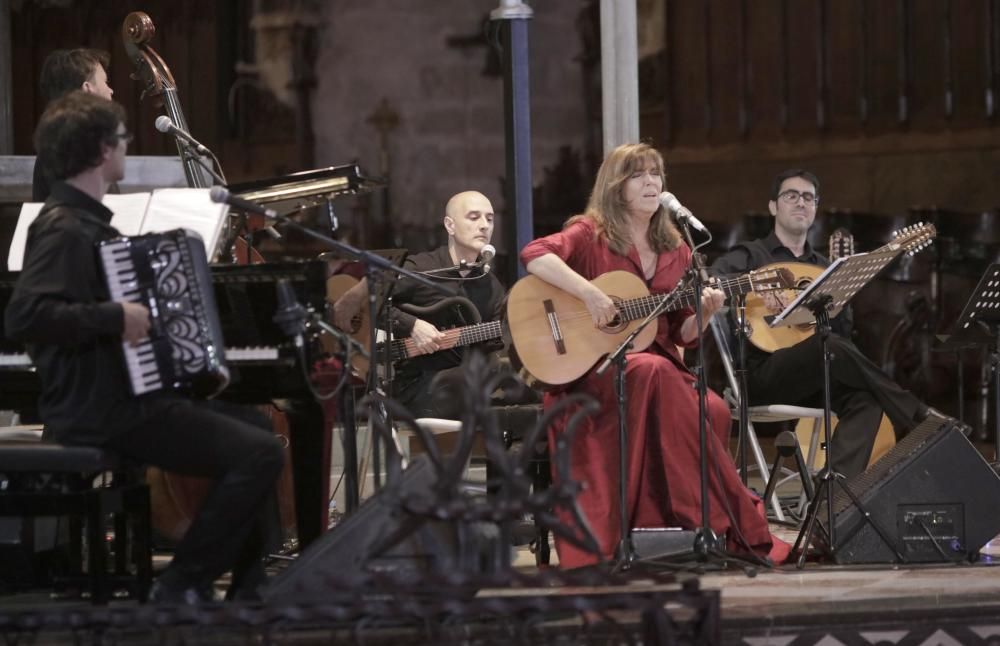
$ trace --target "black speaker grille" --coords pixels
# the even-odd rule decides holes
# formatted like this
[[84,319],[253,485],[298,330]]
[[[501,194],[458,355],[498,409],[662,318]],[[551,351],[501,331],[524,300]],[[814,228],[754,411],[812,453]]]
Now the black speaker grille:
[[[926,444],[938,441],[944,433],[954,428],[954,421],[931,415],[913,429],[891,449],[863,473],[850,480],[847,485],[859,499],[863,499],[866,494],[877,490],[882,483],[890,477],[895,470],[908,462],[911,457],[921,452]],[[852,505],[850,497],[838,486],[834,496],[834,512],[839,515]]]

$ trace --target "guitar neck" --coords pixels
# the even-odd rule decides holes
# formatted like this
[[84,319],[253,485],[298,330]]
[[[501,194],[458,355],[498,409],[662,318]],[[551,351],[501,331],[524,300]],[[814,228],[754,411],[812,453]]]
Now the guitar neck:
[[[502,337],[502,330],[500,321],[493,321],[451,329],[443,331],[444,339],[438,351],[464,346],[496,339]],[[397,361],[413,357],[418,354],[413,341],[409,338],[393,340],[390,349],[392,361]]]
[[[665,297],[672,301],[667,305],[666,311],[674,311],[686,307],[694,308],[696,295],[693,287],[681,288],[667,294],[652,294],[622,301],[617,304],[622,317],[627,321],[645,318],[654,310]],[[721,280],[714,286],[724,292],[727,298],[744,294],[753,290],[753,281],[751,275],[744,275],[736,278]]]

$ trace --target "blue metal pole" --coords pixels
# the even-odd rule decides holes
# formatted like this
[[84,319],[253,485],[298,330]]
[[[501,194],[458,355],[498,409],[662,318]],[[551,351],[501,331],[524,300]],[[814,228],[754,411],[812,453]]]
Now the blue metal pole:
[[508,284],[512,284],[516,279],[524,275],[524,270],[516,260],[518,252],[534,238],[532,197],[529,53],[529,40],[528,23],[534,12],[525,4],[517,0],[504,0],[498,8],[491,12],[491,21],[505,21],[500,27],[502,33],[504,81],[506,161],[506,199],[509,211],[513,216],[514,227],[505,226],[504,247],[514,261],[508,265]]

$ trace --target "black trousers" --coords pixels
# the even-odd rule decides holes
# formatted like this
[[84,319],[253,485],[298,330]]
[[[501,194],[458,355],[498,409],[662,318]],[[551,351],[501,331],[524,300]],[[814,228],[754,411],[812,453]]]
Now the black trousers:
[[283,449],[266,420],[253,409],[214,401],[195,401],[179,397],[163,396],[142,399],[140,417],[109,440],[105,446],[139,462],[181,474],[211,478],[214,483],[186,534],[176,548],[174,559],[164,574],[188,585],[206,585],[227,571],[234,570],[234,587],[246,570],[259,563],[264,551],[264,536],[267,529],[269,503],[283,465]]
[[[830,366],[832,411],[838,416],[838,424],[829,448],[835,469],[848,478],[864,472],[869,460],[883,412],[887,415],[898,436],[913,427],[926,413],[927,408],[910,392],[903,389],[870,360],[851,342],[832,333],[827,344],[833,356]],[[823,371],[821,338],[815,335],[789,348],[781,349],[759,361],[749,360],[748,379],[749,405],[782,404],[815,407],[823,407]]]
[[463,370],[461,366],[435,371],[428,371],[398,374],[393,383],[394,397],[408,409],[416,418],[431,417],[446,419],[459,419],[463,411]]

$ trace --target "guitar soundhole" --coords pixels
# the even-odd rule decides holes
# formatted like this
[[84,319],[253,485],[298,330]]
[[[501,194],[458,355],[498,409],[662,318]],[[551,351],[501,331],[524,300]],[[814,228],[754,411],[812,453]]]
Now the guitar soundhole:
[[[603,331],[614,334],[617,333],[626,327],[626,323],[619,312],[615,317],[601,328]],[[620,297],[610,296],[615,303],[618,304],[623,300]]]

